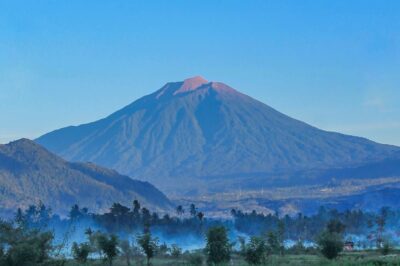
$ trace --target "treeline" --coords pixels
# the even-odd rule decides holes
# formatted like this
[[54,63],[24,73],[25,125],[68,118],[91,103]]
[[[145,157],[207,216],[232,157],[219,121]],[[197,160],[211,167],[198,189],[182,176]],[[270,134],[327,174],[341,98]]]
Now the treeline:
[[349,210],[341,212],[334,209],[328,210],[324,207],[320,207],[319,211],[315,214],[310,216],[299,214],[295,216],[286,215],[281,218],[278,213],[265,215],[254,211],[250,213],[244,213],[239,210],[232,210],[231,213],[234,218],[234,226],[236,230],[251,235],[259,235],[263,233],[278,230],[281,225],[285,228],[282,238],[289,240],[315,241],[321,232],[331,220],[340,221],[344,228],[343,233],[348,241],[354,242],[357,247],[361,249],[373,248],[381,245],[385,240],[390,241],[393,245],[398,244],[400,233],[400,211],[384,207],[377,212],[364,212],[361,210]]
[[191,236],[203,238],[206,231],[210,226],[222,225],[240,233],[250,236],[255,236],[278,230],[280,225],[285,228],[282,237],[286,240],[314,241],[330,220],[339,220],[345,227],[344,234],[361,248],[368,248],[376,246],[376,242],[380,242],[382,238],[391,238],[391,242],[396,242],[400,237],[400,211],[384,207],[377,212],[367,212],[360,210],[351,210],[340,212],[334,209],[327,209],[323,206],[313,215],[308,216],[300,213],[294,216],[274,214],[265,214],[254,211],[246,213],[239,210],[231,209],[232,219],[210,219],[193,204],[185,208],[179,205],[174,213],[160,215],[142,206],[139,201],[135,200],[130,207],[115,203],[111,206],[108,212],[101,214],[90,213],[87,208],[81,208],[77,205],[72,206],[67,219],[60,219],[59,215],[51,215],[51,210],[42,204],[31,206],[23,212],[19,209],[16,216],[18,220],[24,220],[27,225],[32,228],[41,228],[51,225],[55,227],[67,227],[73,224],[93,225],[108,233],[121,236],[143,231],[147,228],[151,228],[153,232],[157,232],[168,238],[173,238],[181,236]]
[[[62,219],[44,205],[31,206],[25,211],[19,209],[13,221],[0,221],[0,265],[10,266],[39,265],[63,265],[72,259],[81,264],[85,264],[89,260],[101,260],[112,266],[116,258],[129,266],[133,260],[146,260],[148,265],[154,257],[182,259],[192,265],[201,264],[206,260],[210,265],[229,261],[232,255],[239,256],[250,264],[263,264],[271,255],[284,256],[289,253],[294,254],[321,254],[330,259],[335,258],[342,251],[346,241],[351,244],[350,235],[366,235],[368,246],[380,249],[384,255],[394,246],[395,231],[398,227],[400,213],[383,207],[377,214],[358,211],[339,212],[335,210],[327,210],[322,207],[317,214],[310,216],[298,215],[293,217],[274,214],[244,213],[238,210],[231,210],[233,220],[223,220],[209,219],[192,204],[186,209],[179,205],[174,216],[166,214],[161,216],[143,207],[135,200],[130,208],[117,203],[113,204],[108,212],[101,214],[90,213],[88,209],[74,205],[70,210],[68,219]],[[195,236],[206,241],[197,253],[184,252],[180,242],[167,244],[157,237],[160,233],[167,239],[180,237]],[[79,241],[73,237],[77,225],[81,226],[88,225],[80,236]],[[55,227],[63,227],[63,236],[56,239]],[[294,240],[294,244],[288,245],[287,240]],[[306,245],[307,241],[311,241],[313,245]]]
[[160,215],[156,212],[152,212],[147,208],[142,206],[138,200],[134,200],[131,208],[118,203],[114,203],[108,212],[101,214],[97,214],[89,213],[85,207],[81,209],[78,205],[74,205],[71,209],[69,216],[71,221],[90,221],[109,233],[123,236],[138,232],[145,231],[151,228],[152,230],[161,234],[166,238],[173,238],[181,236],[186,236],[190,235],[194,237],[199,237],[203,238],[205,231],[211,226],[218,224],[226,224],[226,222],[206,218],[203,212],[199,211],[194,204],[191,204],[186,211],[181,205],[176,208],[176,213],[172,216],[169,214]]

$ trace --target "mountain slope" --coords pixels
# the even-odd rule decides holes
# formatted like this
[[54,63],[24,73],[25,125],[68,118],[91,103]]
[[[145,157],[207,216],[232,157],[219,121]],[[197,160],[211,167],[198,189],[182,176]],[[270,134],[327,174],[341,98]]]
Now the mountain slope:
[[114,171],[99,167],[93,164],[75,163],[70,163],[49,152],[34,142],[26,139],[22,139],[5,145],[0,145],[0,199],[2,212],[12,211],[19,207],[26,207],[31,204],[36,204],[39,200],[52,207],[55,212],[65,214],[73,204],[77,203],[83,207],[88,207],[90,211],[103,211],[110,207],[114,202],[120,202],[130,206],[135,198],[147,206],[160,210],[166,210],[172,206],[167,197],[149,183],[133,180]]
[[[343,167],[382,160],[390,157],[400,150],[398,147],[380,144],[361,138],[321,130],[287,116],[260,102],[236,91],[223,83],[207,81],[200,77],[195,77],[181,82],[168,83],[159,90],[134,102],[104,119],[92,123],[61,129],[42,136],[36,141],[64,158],[75,161],[90,161],[112,168],[136,178],[147,180],[170,192],[203,190],[208,191],[213,187],[209,180],[221,179],[226,183],[235,178],[245,182],[247,178],[257,176],[264,182],[273,185],[273,180],[287,178],[287,174],[310,169],[322,169]],[[290,182],[297,181],[293,177]],[[216,190],[224,190],[222,186]]]

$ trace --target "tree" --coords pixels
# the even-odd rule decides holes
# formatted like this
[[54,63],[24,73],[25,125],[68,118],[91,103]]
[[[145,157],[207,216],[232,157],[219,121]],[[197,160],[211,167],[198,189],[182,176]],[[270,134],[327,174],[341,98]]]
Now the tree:
[[333,232],[334,233],[327,231],[329,230],[325,230],[319,237],[317,241],[318,245],[320,248],[321,253],[327,258],[331,260],[337,257],[339,253],[343,250],[343,246],[344,246],[342,237],[340,234]]
[[100,234],[97,239],[99,247],[106,256],[110,266],[112,266],[113,260],[118,254],[118,250],[117,246],[118,242],[118,238],[114,235],[109,236],[111,237],[106,236],[108,235]]
[[182,253],[182,249],[177,245],[176,244],[172,244],[171,249],[171,256],[175,258],[176,258],[180,257]]
[[265,255],[267,248],[265,242],[262,238],[256,237],[251,237],[250,241],[249,243],[244,245],[244,250],[242,251],[245,257],[246,262],[250,264],[251,265],[256,265],[263,264],[265,261]]
[[130,261],[133,255],[133,251],[131,246],[128,240],[124,240],[122,241],[121,241],[119,246],[120,246],[122,253],[121,255],[125,258],[127,265],[128,266],[130,266]]
[[138,200],[135,199],[133,202],[133,213],[136,218],[140,215],[140,212],[141,206]]
[[2,256],[2,265],[9,266],[27,266],[45,263],[50,260],[49,254],[53,247],[51,244],[54,236],[51,232],[43,231],[36,229],[31,229],[25,226],[25,224],[20,224],[17,222],[6,222],[0,220],[0,244]]
[[163,244],[159,245],[158,250],[157,254],[158,252],[158,254],[163,256],[167,255],[168,251],[169,253],[169,248],[167,244],[164,242]]
[[277,236],[274,232],[270,231],[267,235],[267,240],[268,246],[270,251],[274,253],[278,253],[280,250],[280,244]]
[[244,257],[246,254],[246,238],[242,236],[238,236],[239,248],[240,254]]
[[377,248],[382,249],[384,245],[383,233],[384,233],[387,217],[389,213],[389,208],[387,207],[382,207],[376,220],[376,223],[378,227],[377,232],[377,244],[376,242]]
[[343,234],[345,230],[345,226],[340,220],[335,217],[328,222],[324,231],[320,235],[317,240],[317,244],[318,244],[321,252],[326,258],[331,259],[336,258],[343,249],[344,244],[343,241]]
[[294,253],[294,254],[298,255],[303,254],[306,252],[306,248],[303,243],[303,242],[299,240],[300,241],[297,241],[295,245],[294,245],[290,248]]
[[340,220],[336,219],[331,219],[328,223],[326,227],[328,232],[331,233],[343,234],[345,230],[345,226]]
[[386,256],[387,255],[390,253],[390,243],[388,241],[384,241],[383,246],[382,245],[381,251],[382,255]]
[[146,208],[142,208],[142,216],[143,222],[146,227],[150,227],[151,218],[151,214],[149,210]]
[[203,212],[199,212],[198,211],[197,216],[200,222],[202,222],[204,217],[204,213]]
[[190,215],[193,217],[195,217],[197,213],[197,209],[193,203],[190,205]]
[[207,255],[207,262],[217,264],[227,262],[230,260],[231,246],[228,239],[227,232],[226,228],[222,226],[214,226],[216,227],[211,227],[208,231],[206,235],[206,240],[207,244],[206,245],[205,252]]
[[177,205],[176,211],[177,215],[181,217],[184,213],[185,212],[183,207],[181,206],[183,205],[179,205],[178,207]]
[[71,208],[70,213],[69,211],[69,216],[71,220],[77,219],[81,217],[82,215],[82,214],[78,205],[76,204],[74,204]]
[[284,244],[285,225],[283,221],[281,220],[279,220],[278,222],[277,239],[278,237],[279,247],[279,251],[281,256],[285,255],[284,254],[285,249]]
[[119,203],[113,203],[112,207],[110,209],[110,213],[114,215],[114,216],[121,217],[127,214],[130,210],[128,207],[124,206]]
[[82,263],[86,263],[88,256],[91,250],[89,245],[90,244],[86,243],[77,244],[75,241],[72,246],[72,253],[73,257],[77,262]]
[[147,232],[142,235],[138,237],[138,243],[145,254],[147,259],[147,265],[150,265],[150,259],[153,258],[157,249],[157,240],[156,238],[152,238],[152,236],[150,232]]
[[125,230],[127,228],[125,227],[128,219],[128,215],[130,211],[131,210],[127,207],[119,203],[113,203],[112,207],[110,209],[110,213],[113,218],[114,218],[111,223],[115,228],[116,232],[117,231]]

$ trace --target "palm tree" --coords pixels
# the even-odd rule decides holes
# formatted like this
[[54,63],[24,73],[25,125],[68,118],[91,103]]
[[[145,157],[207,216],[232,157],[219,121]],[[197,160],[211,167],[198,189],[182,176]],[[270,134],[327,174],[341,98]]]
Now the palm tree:
[[179,205],[179,207],[178,205],[176,209],[177,215],[181,217],[184,213],[185,211],[182,206],[183,205]]

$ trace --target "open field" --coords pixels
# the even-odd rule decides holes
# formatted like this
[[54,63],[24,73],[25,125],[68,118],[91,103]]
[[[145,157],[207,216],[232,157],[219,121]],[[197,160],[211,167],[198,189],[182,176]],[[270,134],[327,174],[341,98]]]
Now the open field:
[[[283,265],[296,266],[304,265],[311,266],[337,266],[335,265],[346,266],[368,265],[372,266],[379,265],[400,265],[400,251],[393,252],[389,255],[383,256],[376,252],[372,251],[367,251],[363,252],[343,253],[338,259],[330,261],[319,255],[286,255],[282,257],[274,255],[269,257],[264,265],[274,265],[285,266]],[[169,266],[182,265],[206,265],[206,257],[199,253],[190,255],[186,254],[182,255],[181,258],[162,257],[156,257],[151,261],[151,265],[155,266],[160,265]],[[89,261],[85,264],[79,264],[73,261],[69,261],[65,266],[77,266],[81,265],[90,266],[97,266],[108,265],[108,263],[100,260]],[[230,263],[225,265],[249,265],[238,255],[232,255],[232,259]],[[146,265],[145,257],[138,257],[131,260],[131,265]],[[115,266],[126,266],[127,264],[125,260],[120,259],[116,259],[113,264]],[[192,262],[194,257],[201,257],[203,261],[203,264],[198,264]]]

